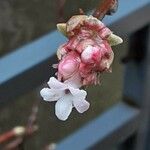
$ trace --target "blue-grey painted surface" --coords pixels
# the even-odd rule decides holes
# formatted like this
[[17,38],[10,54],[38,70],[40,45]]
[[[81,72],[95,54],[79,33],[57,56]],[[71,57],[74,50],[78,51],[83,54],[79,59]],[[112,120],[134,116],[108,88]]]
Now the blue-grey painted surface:
[[0,84],[2,84],[7,81],[16,76],[33,67],[34,66],[39,64],[45,60],[49,58],[55,54],[58,47],[61,44],[67,39],[59,33],[55,31],[53,32],[52,32],[47,35],[46,35],[38,40],[35,41],[30,44],[24,46],[11,53],[0,59]]
[[148,38],[147,43],[148,47],[147,45],[147,51],[146,49],[147,53],[145,54],[147,54],[145,58],[145,65],[144,67],[146,71],[145,72],[144,84],[143,89],[144,89],[143,93],[144,93],[143,97],[142,101],[143,99],[143,105],[141,113],[141,119],[140,128],[138,132],[139,133],[138,138],[137,146],[137,150],[150,150],[150,24],[147,30]]
[[124,80],[124,89],[123,93],[125,97],[132,99],[136,104],[140,105],[142,101],[143,94],[143,90],[145,89],[143,89],[144,75],[145,77],[144,71],[145,73],[144,69],[144,67],[145,69],[144,64],[138,65],[137,64],[133,62],[129,62],[126,66]]
[[[139,111],[137,109],[130,107],[124,103],[119,103],[106,112],[95,119],[85,126],[80,129],[70,136],[58,144],[57,149],[55,150],[85,150],[91,147],[96,144],[100,141],[103,141],[105,138],[107,142],[108,136],[110,136],[112,134],[117,134],[117,138],[115,139],[118,143],[121,139],[122,138],[126,138],[130,134],[128,131],[126,137],[122,135],[122,136],[119,135],[119,131],[125,124],[132,123],[129,121],[135,120],[133,119],[139,115]],[[108,144],[113,145],[114,140],[112,138],[111,143],[107,143],[106,141],[106,145],[103,145],[104,147]],[[124,127],[124,131],[125,129],[127,127]]]

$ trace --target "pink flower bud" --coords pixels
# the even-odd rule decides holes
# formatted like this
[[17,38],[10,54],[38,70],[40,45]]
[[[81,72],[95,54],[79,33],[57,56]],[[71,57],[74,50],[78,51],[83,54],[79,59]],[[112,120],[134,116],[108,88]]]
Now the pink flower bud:
[[113,52],[111,48],[107,42],[108,41],[102,41],[100,45],[99,43],[99,46],[93,46],[95,47],[89,46],[81,53],[81,57],[82,63],[80,63],[79,72],[82,79],[82,84],[84,85],[97,84],[99,83],[99,79],[98,74],[105,71],[109,71],[110,69],[110,65],[112,64],[114,56]]
[[89,45],[82,53],[81,56],[82,61],[85,63],[96,63],[100,61],[101,57],[101,52],[99,48],[100,47],[93,47]]
[[61,79],[65,80],[71,77],[77,72],[78,72],[80,62],[80,58],[78,53],[74,51],[72,51],[70,52],[64,56],[60,62],[59,61],[58,68],[58,75]]

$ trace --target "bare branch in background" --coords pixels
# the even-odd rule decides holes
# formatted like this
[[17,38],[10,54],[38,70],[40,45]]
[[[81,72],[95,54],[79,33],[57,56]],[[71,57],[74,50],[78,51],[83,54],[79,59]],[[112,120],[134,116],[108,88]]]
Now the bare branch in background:
[[[24,144],[26,138],[27,140],[36,130],[37,132],[37,128],[38,129],[36,125],[35,124],[32,128],[31,127],[29,131],[28,129],[26,130],[25,130],[24,134],[20,135],[15,135],[11,138],[16,137],[17,137],[17,138],[8,143],[3,149],[4,150],[15,150],[19,148],[19,150],[20,150],[22,149],[18,147],[23,147],[23,142]],[[8,139],[5,139],[5,142],[9,141],[11,139],[6,138]],[[5,132],[4,134],[6,134]]]
[[118,5],[118,0],[103,0],[99,5],[95,11],[94,10],[93,16],[101,20],[103,19],[106,14],[111,14],[115,12],[116,12]]
[[3,150],[19,150],[19,148],[18,148],[21,143],[23,142],[23,138],[21,137],[20,137],[16,138],[16,139],[12,141],[3,148]]
[[34,132],[35,128],[37,128],[35,125],[35,124],[37,120],[38,107],[38,103],[35,103],[32,107],[31,113],[28,119],[27,126],[26,127],[28,133],[29,131],[28,135],[29,133],[30,135],[30,131],[31,133]]
[[38,103],[35,103],[32,108],[32,110],[27,122],[27,125],[25,126],[20,126],[16,127],[9,131],[4,133],[5,134],[0,135],[0,144],[7,142],[13,138],[15,138],[15,137],[17,138],[7,144],[4,148],[3,150],[15,150],[20,149],[18,150],[24,149],[20,147],[23,147],[23,143],[36,131],[38,130],[38,126],[35,124],[37,119],[38,107]]
[[1,144],[15,137],[21,136],[25,134],[25,127],[19,126],[18,126],[14,128],[9,131],[6,132],[0,135],[0,144]]

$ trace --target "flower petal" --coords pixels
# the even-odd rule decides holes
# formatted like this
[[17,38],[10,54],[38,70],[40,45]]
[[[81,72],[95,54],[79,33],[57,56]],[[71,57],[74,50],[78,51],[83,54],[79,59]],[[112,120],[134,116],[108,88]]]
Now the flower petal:
[[56,102],[55,109],[55,113],[58,118],[63,121],[65,121],[67,119],[71,112],[73,107],[72,102],[72,96],[70,95],[66,96],[65,96],[60,99]]
[[52,76],[48,82],[49,87],[53,89],[57,89],[64,90],[66,87],[67,86],[63,83],[57,80],[57,79],[53,77]]
[[81,100],[81,99],[76,97],[76,98],[73,99],[73,103],[75,108],[76,108],[79,113],[82,113],[86,111],[86,109],[87,111],[90,105],[89,102],[85,100]]
[[58,91],[51,89],[47,88],[43,88],[40,92],[40,94],[43,98],[45,101],[56,101],[61,97],[63,93],[61,92],[58,93]]
[[88,102],[85,100],[87,93],[86,91],[78,89],[75,89],[71,87],[69,89],[71,93],[73,96],[73,104],[75,108],[76,108],[79,113],[82,113],[88,109],[90,105],[89,102]]
[[69,87],[69,89],[71,93],[74,97],[81,99],[79,100],[84,100],[86,98],[87,92],[84,90],[76,89],[72,87]]

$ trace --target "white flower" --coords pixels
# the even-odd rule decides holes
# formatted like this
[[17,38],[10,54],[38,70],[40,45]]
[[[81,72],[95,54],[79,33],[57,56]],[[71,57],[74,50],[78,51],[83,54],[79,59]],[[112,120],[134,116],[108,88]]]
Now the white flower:
[[71,112],[73,107],[75,107],[79,113],[83,113],[84,112],[88,109],[90,104],[85,99],[86,95],[87,95],[86,91],[78,89],[78,88],[71,86],[69,82],[67,82],[67,80],[63,83],[57,80],[57,79],[53,77],[52,76],[48,82],[48,84],[50,88],[43,88],[40,92],[41,95],[45,101],[57,101],[55,107],[55,113],[58,118],[63,121],[67,119]]

